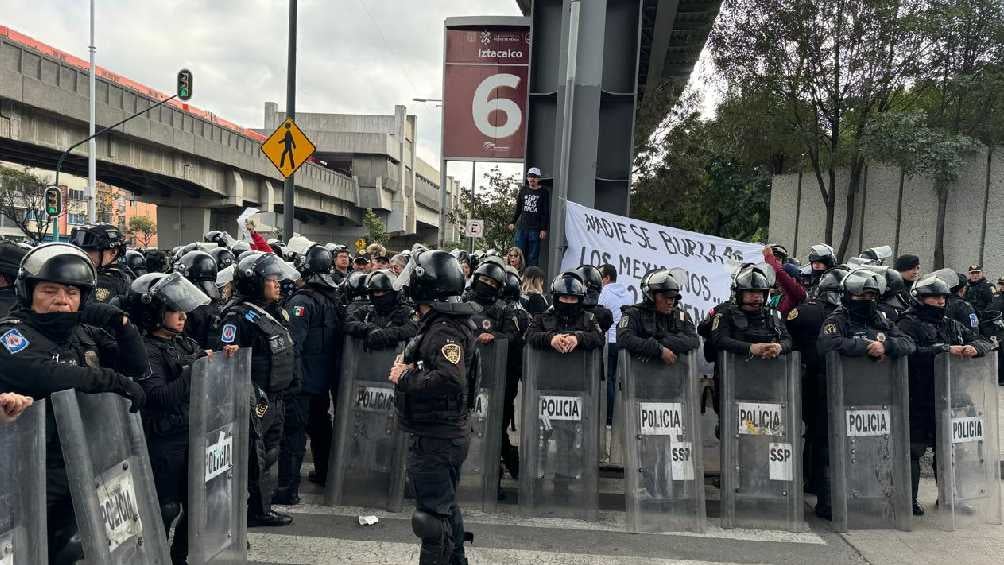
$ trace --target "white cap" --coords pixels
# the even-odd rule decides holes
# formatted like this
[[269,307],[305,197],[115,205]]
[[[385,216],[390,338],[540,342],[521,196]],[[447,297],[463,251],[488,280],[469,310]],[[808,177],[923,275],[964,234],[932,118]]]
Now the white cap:
[[543,175],[541,175],[541,170],[537,167],[531,167],[527,172],[527,176],[535,176],[539,177]]

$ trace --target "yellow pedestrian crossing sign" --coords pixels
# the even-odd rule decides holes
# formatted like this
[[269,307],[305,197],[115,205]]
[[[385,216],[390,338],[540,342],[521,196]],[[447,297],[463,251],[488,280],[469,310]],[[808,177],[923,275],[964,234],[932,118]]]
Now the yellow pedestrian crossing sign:
[[275,166],[283,177],[289,177],[315,152],[316,147],[306,136],[293,120],[288,118],[261,144],[261,150]]

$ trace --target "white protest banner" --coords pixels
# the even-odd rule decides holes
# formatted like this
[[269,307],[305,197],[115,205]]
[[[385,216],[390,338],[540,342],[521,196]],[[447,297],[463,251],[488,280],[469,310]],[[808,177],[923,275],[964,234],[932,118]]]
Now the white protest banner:
[[711,309],[730,297],[731,275],[742,262],[758,263],[763,261],[762,252],[763,245],[736,241],[663,226],[595,210],[573,202],[566,202],[565,234],[568,245],[561,262],[561,271],[573,269],[583,264],[601,265],[607,263],[617,267],[618,281],[628,287],[636,302],[640,300],[640,280],[647,272],[661,268],[672,269],[682,288],[682,306],[697,324],[703,320]]

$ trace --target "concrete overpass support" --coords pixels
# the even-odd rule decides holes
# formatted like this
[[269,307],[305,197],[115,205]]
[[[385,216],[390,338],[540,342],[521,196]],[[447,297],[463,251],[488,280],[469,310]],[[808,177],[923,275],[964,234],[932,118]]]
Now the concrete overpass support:
[[166,249],[196,241],[202,241],[205,234],[210,228],[210,218],[211,212],[210,208],[188,207],[174,207],[159,205],[157,209],[157,222],[159,249]]

